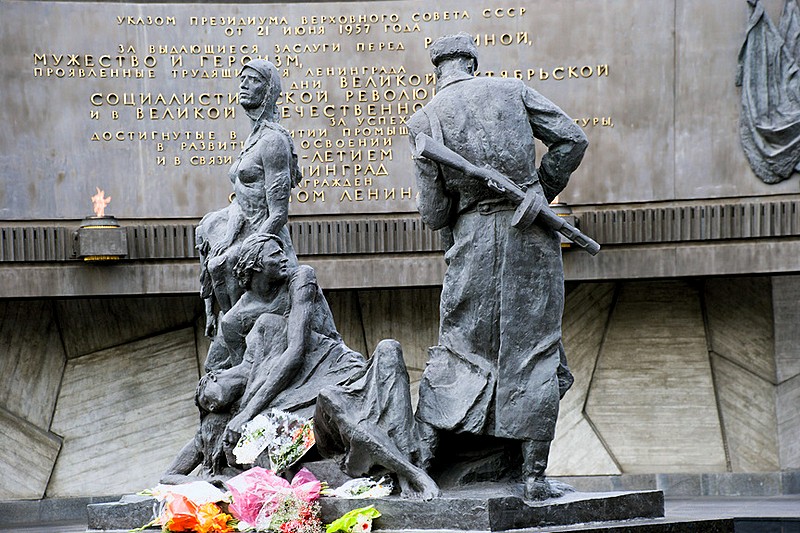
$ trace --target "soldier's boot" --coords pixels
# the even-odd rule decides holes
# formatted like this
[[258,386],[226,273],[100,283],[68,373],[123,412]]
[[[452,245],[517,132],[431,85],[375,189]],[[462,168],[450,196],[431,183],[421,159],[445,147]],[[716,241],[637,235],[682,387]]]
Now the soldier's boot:
[[531,501],[539,501],[562,496],[567,492],[571,492],[575,489],[564,483],[547,480],[544,473],[547,467],[551,441],[523,441],[522,445],[523,459],[524,499]]

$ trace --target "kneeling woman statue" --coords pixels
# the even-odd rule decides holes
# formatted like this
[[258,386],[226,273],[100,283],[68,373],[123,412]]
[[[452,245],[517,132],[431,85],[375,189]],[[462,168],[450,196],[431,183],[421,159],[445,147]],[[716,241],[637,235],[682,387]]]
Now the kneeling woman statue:
[[427,458],[421,457],[410,400],[408,377],[397,341],[382,341],[369,361],[345,345],[335,326],[332,315],[311,267],[291,264],[277,235],[258,235],[250,238],[240,254],[234,273],[246,290],[228,316],[257,317],[245,339],[246,349],[241,363],[225,370],[211,372],[202,378],[196,394],[196,402],[201,412],[201,427],[196,437],[186,445],[165,475],[163,482],[182,482],[197,465],[203,464],[205,478],[219,479],[236,472],[232,450],[241,435],[242,427],[256,416],[273,408],[307,417],[315,416],[315,433],[320,454],[338,458],[344,471],[354,477],[382,470],[396,473],[406,496],[432,498],[438,494],[438,487],[422,468]]

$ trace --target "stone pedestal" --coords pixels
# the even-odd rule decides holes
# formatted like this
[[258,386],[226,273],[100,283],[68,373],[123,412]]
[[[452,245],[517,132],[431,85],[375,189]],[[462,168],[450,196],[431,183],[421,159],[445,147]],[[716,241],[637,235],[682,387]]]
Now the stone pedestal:
[[374,522],[375,528],[396,530],[411,529],[439,530],[443,529],[493,531],[594,522],[609,522],[639,518],[658,518],[664,516],[663,492],[658,491],[599,493],[572,493],[560,498],[543,502],[529,503],[522,500],[520,490],[503,490],[491,485],[444,492],[443,497],[427,502],[423,502],[395,497],[376,500],[350,500],[327,498],[321,500],[323,519],[329,521],[352,509],[373,504],[383,515]]
[[[374,522],[375,530],[386,529],[499,531],[535,527],[566,525],[591,522],[612,522],[641,518],[659,518],[664,516],[663,492],[658,491],[596,493],[573,493],[544,502],[528,503],[521,499],[522,486],[487,484],[462,489],[446,491],[441,498],[426,502],[393,496],[381,499],[343,499],[322,497],[321,502],[323,521],[327,523],[350,510],[373,504],[383,515]],[[153,498],[127,496],[114,503],[88,505],[88,526],[90,531],[124,530],[142,526],[152,519],[157,503]]]

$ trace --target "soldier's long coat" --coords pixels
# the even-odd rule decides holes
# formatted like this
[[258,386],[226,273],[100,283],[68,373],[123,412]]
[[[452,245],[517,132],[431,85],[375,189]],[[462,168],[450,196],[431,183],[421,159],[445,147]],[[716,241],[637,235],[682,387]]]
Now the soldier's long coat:
[[[417,417],[441,429],[519,439],[552,440],[558,411],[559,391],[557,372],[560,362],[563,274],[559,236],[554,232],[535,225],[523,232],[509,225],[515,208],[476,179],[422,158],[416,158],[418,207],[424,221],[432,227],[452,230],[453,243],[444,256],[448,263],[440,303],[441,316],[439,345],[430,349],[430,358],[422,379]],[[582,130],[559,108],[518,80],[465,76],[440,83],[438,93],[424,109],[415,113],[409,122],[412,150],[416,135],[423,131],[478,166],[492,166],[524,188],[534,187],[551,199],[564,187],[588,145]],[[537,172],[535,163],[534,136],[549,146]]]

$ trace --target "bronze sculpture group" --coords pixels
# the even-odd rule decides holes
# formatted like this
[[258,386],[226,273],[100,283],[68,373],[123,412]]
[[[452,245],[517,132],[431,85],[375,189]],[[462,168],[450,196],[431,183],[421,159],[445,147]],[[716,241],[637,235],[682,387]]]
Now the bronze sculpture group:
[[[241,72],[240,101],[252,122],[252,131],[230,173],[235,195],[229,207],[205,216],[196,231],[201,258],[201,296],[206,300],[207,333],[213,340],[195,398],[201,417],[200,428],[165,473],[163,482],[183,483],[199,465],[203,479],[222,480],[242,470],[231,453],[246,423],[262,412],[275,408],[313,418],[318,454],[338,461],[343,471],[354,477],[382,472],[395,474],[403,495],[429,499],[441,494],[437,483],[457,469],[450,464],[469,448],[471,468],[459,469],[459,483],[522,474],[526,499],[541,500],[562,495],[564,488],[544,478],[560,400],[572,382],[561,340],[561,318],[564,301],[560,241],[556,231],[542,224],[519,225],[521,208],[467,172],[442,165],[416,152],[418,136],[423,133],[479,167],[490,167],[505,176],[530,197],[551,199],[563,189],[588,145],[582,130],[557,107],[519,80],[476,77],[477,51],[469,34],[442,37],[429,48],[437,79],[437,95],[408,121],[417,178],[419,212],[430,227],[444,232],[447,267],[441,298],[440,342],[431,348],[421,384],[418,410],[413,412],[401,346],[395,341],[382,341],[369,359],[345,346],[311,267],[298,264],[286,226],[289,194],[300,173],[289,133],[276,123],[280,79],[274,66],[263,60],[250,61]],[[490,460],[498,451],[513,460],[501,468],[474,467],[476,458]],[[535,168],[534,138],[549,148]]]

